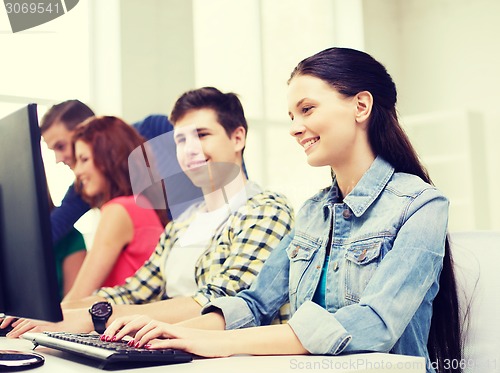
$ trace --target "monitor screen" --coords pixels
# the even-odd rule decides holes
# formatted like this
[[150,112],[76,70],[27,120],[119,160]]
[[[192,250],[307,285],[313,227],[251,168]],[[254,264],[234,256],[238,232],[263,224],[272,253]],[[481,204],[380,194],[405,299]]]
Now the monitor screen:
[[51,236],[47,182],[41,152],[40,142],[41,138],[38,122],[36,104],[30,104],[25,107],[0,120],[0,314],[50,321],[62,321],[62,314],[60,306],[56,271]]

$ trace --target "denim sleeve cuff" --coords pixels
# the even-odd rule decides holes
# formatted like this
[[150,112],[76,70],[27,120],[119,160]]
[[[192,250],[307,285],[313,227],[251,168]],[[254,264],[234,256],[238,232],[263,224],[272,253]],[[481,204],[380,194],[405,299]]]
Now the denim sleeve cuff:
[[222,297],[216,299],[202,308],[201,313],[204,314],[212,312],[216,309],[219,309],[223,314],[227,330],[256,326],[256,324],[252,313],[246,302],[242,299],[238,297]]
[[299,307],[288,323],[300,341],[304,348],[313,354],[317,354],[336,355],[341,353],[351,341],[351,337],[340,323],[336,320],[334,316],[326,310],[315,303],[307,301]]

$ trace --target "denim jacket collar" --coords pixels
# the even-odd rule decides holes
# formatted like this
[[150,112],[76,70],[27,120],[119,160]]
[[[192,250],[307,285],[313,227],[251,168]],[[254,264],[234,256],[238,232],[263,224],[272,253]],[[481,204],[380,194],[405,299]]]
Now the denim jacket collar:
[[[345,197],[343,201],[352,211],[356,217],[360,217],[376,199],[384,189],[394,172],[394,168],[386,161],[378,155],[370,167],[365,173],[352,191]],[[339,196],[337,183],[335,179],[329,191],[325,197],[326,201],[325,200],[324,208],[334,203],[339,202]]]

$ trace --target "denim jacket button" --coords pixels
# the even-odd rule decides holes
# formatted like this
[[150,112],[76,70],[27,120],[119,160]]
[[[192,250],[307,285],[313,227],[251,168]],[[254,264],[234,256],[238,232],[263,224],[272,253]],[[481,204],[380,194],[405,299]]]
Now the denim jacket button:
[[333,268],[332,268],[335,273],[338,269],[339,267],[339,266],[337,261],[336,260],[333,264]]
[[345,209],[342,214],[345,219],[350,219],[352,215],[349,209]]
[[296,248],[291,252],[291,258],[295,258],[297,255],[299,250],[298,247],[294,247]]

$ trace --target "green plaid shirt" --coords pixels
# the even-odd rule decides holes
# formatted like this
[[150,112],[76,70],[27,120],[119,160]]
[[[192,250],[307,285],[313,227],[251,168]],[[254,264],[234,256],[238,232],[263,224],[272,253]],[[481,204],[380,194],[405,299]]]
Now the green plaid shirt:
[[[255,183],[250,183],[256,191],[243,205],[229,215],[227,221],[213,238],[204,254],[198,259],[195,270],[195,274],[198,290],[193,296],[194,300],[202,306],[218,297],[232,296],[249,287],[261,269],[264,262],[283,237],[290,232],[293,224],[293,211],[289,202],[284,196],[268,191],[263,191]],[[96,294],[116,304],[141,304],[170,298],[166,292],[166,276],[163,271],[165,262],[173,246],[186,230],[195,216],[193,209],[190,209],[184,217],[171,222],[166,227],[152,256],[124,285],[100,289]],[[285,322],[289,317],[288,306],[284,306],[275,322]],[[203,208],[203,204],[195,209]]]

